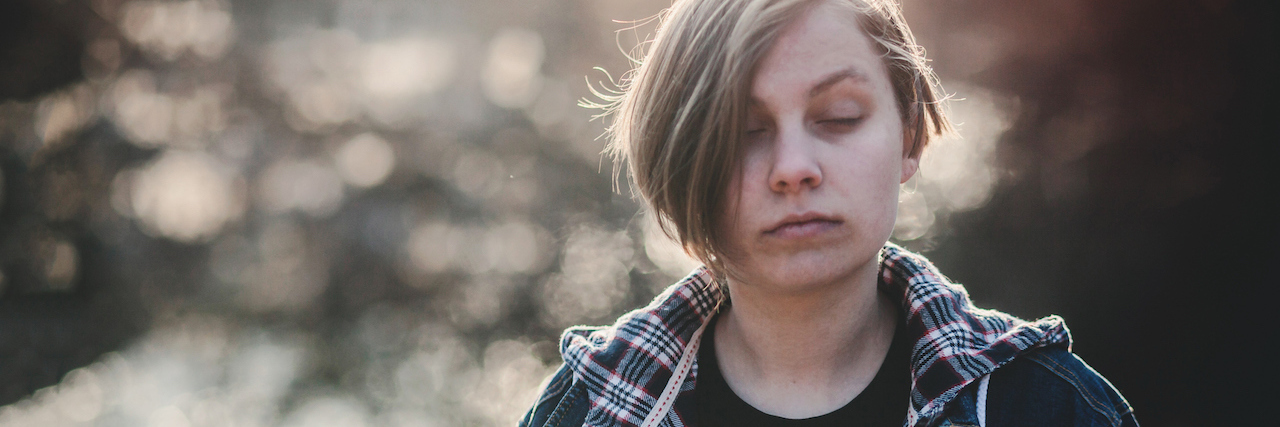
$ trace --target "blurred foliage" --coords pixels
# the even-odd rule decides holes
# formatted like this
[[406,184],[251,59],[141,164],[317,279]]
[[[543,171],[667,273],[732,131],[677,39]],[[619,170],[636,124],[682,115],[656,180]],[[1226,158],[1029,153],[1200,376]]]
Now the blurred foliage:
[[[274,0],[21,0],[0,5],[0,325],[0,404],[0,425],[303,426],[512,425],[531,402],[538,383],[559,363],[555,338],[568,324],[603,323],[646,301],[693,266],[641,213],[631,196],[613,191],[611,163],[601,158],[603,124],[575,105],[591,83],[611,87],[600,67],[618,76],[630,67],[622,52],[642,42],[653,27],[621,22],[652,16],[670,2],[594,0]],[[1162,384],[1159,373],[1208,356],[1184,352],[1179,338],[1155,333],[1192,302],[1211,312],[1227,294],[1181,293],[1218,271],[1199,270],[1201,252],[1176,252],[1169,240],[1216,245],[1221,235],[1275,236],[1274,227],[1193,228],[1219,212],[1253,176],[1231,173],[1230,150],[1209,148],[1246,139],[1219,136],[1234,129],[1221,113],[1241,99],[1229,63],[1235,26],[1233,2],[1207,1],[1175,5],[1082,1],[1049,3],[908,1],[905,12],[957,102],[951,106],[965,137],[932,146],[901,201],[895,239],[929,253],[951,276],[967,283],[979,303],[1030,317],[1061,311],[1083,337],[1076,348],[1127,393],[1147,421],[1197,420],[1189,386]],[[1132,265],[1150,265],[1164,274],[1135,273]],[[1184,403],[1155,411],[1156,402]]]
[[[631,198],[613,192],[609,170],[600,170],[601,126],[574,105],[587,91],[582,77],[594,64],[622,67],[605,13],[586,2],[505,3],[392,1],[262,2],[104,0],[56,5],[18,3],[12,51],[29,52],[24,38],[58,20],[84,25],[81,32],[66,32],[74,62],[70,84],[22,80],[0,109],[4,186],[0,285],[7,328],[1,339],[7,402],[39,390],[38,394],[0,410],[2,425],[511,425],[529,404],[536,386],[558,362],[553,339],[569,324],[607,321],[625,308],[641,304],[690,266],[669,253],[660,267],[645,257],[644,225]],[[18,56],[9,75],[30,74],[46,56]],[[650,250],[673,250],[661,241]]]

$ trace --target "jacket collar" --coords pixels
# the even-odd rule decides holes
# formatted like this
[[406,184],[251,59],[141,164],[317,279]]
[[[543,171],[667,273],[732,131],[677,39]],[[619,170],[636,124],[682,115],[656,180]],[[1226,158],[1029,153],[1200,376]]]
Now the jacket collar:
[[[925,258],[889,243],[880,251],[880,291],[902,296],[907,331],[913,338],[911,403],[907,415],[907,426],[929,426],[941,417],[945,406],[965,387],[1028,350],[1051,345],[1070,346],[1070,334],[1061,318],[1052,315],[1030,323],[1001,312],[976,308],[963,287],[948,280]],[[591,405],[587,418],[587,425],[639,426],[653,406],[694,333],[716,313],[719,304],[726,299],[706,268],[700,268],[656,297],[650,305],[623,315],[612,327],[576,327],[566,330],[561,340],[561,351],[576,380],[586,384]],[[696,364],[693,372],[683,383],[673,411],[662,425],[679,426],[689,425],[684,415],[692,410],[689,396],[696,382]]]

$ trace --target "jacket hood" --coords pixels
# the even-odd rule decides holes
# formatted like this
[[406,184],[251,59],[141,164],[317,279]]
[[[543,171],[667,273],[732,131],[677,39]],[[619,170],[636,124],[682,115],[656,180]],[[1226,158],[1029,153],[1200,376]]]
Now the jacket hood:
[[[996,311],[973,307],[965,288],[948,280],[925,258],[889,243],[880,252],[880,291],[900,295],[908,334],[915,340],[911,359],[912,383],[906,426],[926,426],[941,418],[944,408],[960,390],[1022,354],[1036,348],[1053,345],[1070,347],[1070,334],[1061,317],[1051,316],[1030,322]],[[573,327],[565,331],[560,342],[561,353],[576,382],[586,383],[591,405],[586,421],[591,426],[639,426],[654,406],[693,336],[718,312],[718,305],[727,299],[704,266],[661,293],[649,305],[621,316],[614,325],[603,327]],[[692,399],[685,398],[693,391],[697,376],[697,364],[681,385],[674,406],[661,425],[685,426]]]

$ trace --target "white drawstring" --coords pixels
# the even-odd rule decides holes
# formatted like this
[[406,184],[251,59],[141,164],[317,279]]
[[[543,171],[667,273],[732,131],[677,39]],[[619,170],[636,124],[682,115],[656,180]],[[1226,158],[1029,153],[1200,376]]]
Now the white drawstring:
[[976,407],[978,422],[980,427],[985,427],[987,393],[990,376],[989,374],[982,377],[980,381],[979,386]]
[[646,417],[640,427],[654,427],[658,426],[670,410],[681,387],[692,367],[697,355],[703,333],[710,321],[709,315],[694,334],[689,343],[685,348],[680,360],[652,410]]

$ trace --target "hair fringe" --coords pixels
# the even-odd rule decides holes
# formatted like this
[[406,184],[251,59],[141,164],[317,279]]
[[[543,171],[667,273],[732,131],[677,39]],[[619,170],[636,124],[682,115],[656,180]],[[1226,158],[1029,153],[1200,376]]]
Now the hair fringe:
[[[889,72],[905,132],[910,132],[911,150],[905,155],[918,156],[930,142],[955,132],[947,102],[954,96],[945,92],[927,60],[925,49],[916,42],[896,0],[674,0],[673,5],[650,17],[633,21],[614,21],[628,26],[615,32],[615,40],[632,67],[616,78],[599,66],[607,81],[587,82],[591,96],[580,99],[577,105],[598,111],[590,119],[610,120],[600,137],[608,139],[602,153],[613,160],[613,191],[620,191],[621,170],[626,167],[631,195],[643,199],[646,211],[655,216],[664,235],[679,242],[687,253],[706,264],[717,277],[726,277],[725,252],[717,238],[715,215],[729,183],[725,170],[739,165],[737,146],[715,142],[734,140],[739,134],[753,71],[786,24],[819,3],[828,2],[849,6],[856,13],[863,33],[885,50],[882,57]],[[621,46],[624,32],[635,32],[637,43],[629,50]],[[656,22],[656,30],[641,40],[637,29]]]

